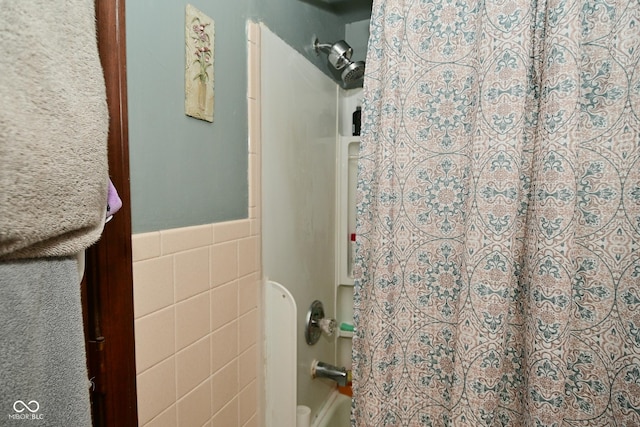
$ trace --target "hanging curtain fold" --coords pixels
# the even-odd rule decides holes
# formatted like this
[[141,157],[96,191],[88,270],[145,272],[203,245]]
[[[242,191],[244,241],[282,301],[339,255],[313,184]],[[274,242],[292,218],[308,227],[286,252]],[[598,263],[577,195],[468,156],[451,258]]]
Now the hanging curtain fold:
[[640,3],[636,0],[374,0],[364,90],[363,121],[358,183],[354,358],[353,427],[401,426],[640,426]]

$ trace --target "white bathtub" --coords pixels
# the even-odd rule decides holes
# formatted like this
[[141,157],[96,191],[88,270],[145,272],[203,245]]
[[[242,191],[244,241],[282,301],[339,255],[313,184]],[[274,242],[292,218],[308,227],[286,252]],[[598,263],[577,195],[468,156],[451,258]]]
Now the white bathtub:
[[311,427],[350,427],[351,398],[336,391],[329,397],[324,407],[320,410]]

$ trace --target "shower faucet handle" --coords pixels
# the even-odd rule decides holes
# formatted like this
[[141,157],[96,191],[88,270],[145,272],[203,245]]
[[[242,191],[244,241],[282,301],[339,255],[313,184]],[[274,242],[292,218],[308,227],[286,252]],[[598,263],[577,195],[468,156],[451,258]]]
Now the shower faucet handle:
[[333,335],[337,327],[337,323],[335,319],[325,318],[324,308],[322,302],[318,300],[314,300],[310,307],[306,317],[305,332],[305,339],[308,345],[313,345],[317,343],[323,332],[329,336]]
[[326,335],[331,336],[334,334],[337,326],[337,323],[335,319],[333,319],[323,318],[319,320],[319,324],[320,328]]

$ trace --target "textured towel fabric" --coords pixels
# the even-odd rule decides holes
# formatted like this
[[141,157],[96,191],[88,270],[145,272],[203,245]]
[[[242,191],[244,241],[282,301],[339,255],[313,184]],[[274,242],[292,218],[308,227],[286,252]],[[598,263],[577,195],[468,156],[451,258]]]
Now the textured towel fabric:
[[108,184],[106,139],[108,130],[108,116],[103,75],[97,49],[93,0],[67,0],[63,2],[47,0],[0,0],[0,113],[0,259],[73,255],[98,240],[104,226]]
[[49,426],[71,426],[86,427],[91,425],[89,397],[89,382],[87,376],[79,282],[76,258],[48,258],[35,260],[17,260],[0,262],[0,368],[0,426],[36,425]]

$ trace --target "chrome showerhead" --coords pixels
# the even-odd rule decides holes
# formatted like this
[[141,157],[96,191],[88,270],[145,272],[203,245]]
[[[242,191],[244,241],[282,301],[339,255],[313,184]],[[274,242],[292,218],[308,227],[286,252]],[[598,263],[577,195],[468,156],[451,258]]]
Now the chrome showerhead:
[[357,62],[352,62],[342,71],[341,78],[344,84],[347,85],[358,82],[360,80],[364,77],[365,67],[365,62],[361,61],[355,61]]
[[315,39],[314,46],[314,50],[318,56],[321,50],[328,54],[328,59],[331,65],[337,70],[341,70],[351,62],[350,60],[354,50],[343,40],[341,40],[333,44],[321,44],[318,39]]
[[[343,39],[332,44],[320,43],[317,37],[312,44],[317,56],[322,51],[328,55],[328,61],[335,70],[341,71],[340,78],[345,87],[349,86],[361,80],[364,75],[365,63],[362,61],[351,61],[353,50]],[[337,79],[337,73],[335,73]]]

